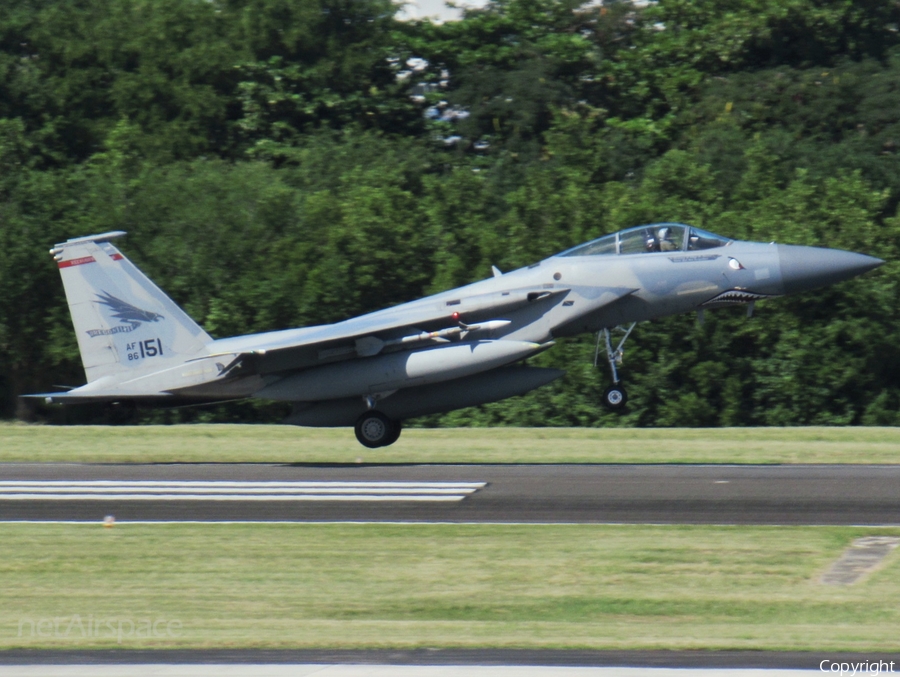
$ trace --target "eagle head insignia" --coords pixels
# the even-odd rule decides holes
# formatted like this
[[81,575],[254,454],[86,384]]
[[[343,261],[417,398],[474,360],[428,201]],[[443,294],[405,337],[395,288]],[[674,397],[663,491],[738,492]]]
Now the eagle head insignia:
[[97,295],[98,302],[108,307],[113,310],[113,316],[122,323],[126,323],[131,325],[132,329],[136,329],[142,322],[156,322],[165,317],[161,314],[141,309],[104,291]]

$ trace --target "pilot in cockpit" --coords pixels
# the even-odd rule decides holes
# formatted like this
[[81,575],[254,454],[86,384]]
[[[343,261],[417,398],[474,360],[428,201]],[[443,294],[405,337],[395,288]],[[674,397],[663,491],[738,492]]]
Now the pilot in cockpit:
[[657,236],[658,250],[663,252],[670,251],[677,251],[679,248],[673,240],[672,237],[672,232],[670,228],[663,226],[657,232]]

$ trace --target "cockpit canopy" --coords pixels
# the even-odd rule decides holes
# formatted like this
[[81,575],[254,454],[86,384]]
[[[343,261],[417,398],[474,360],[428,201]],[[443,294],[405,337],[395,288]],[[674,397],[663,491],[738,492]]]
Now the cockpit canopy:
[[678,223],[658,223],[631,228],[610,234],[560,253],[559,256],[590,256],[612,254],[632,254],[656,252],[671,252],[703,250],[729,245],[733,240],[687,225]]

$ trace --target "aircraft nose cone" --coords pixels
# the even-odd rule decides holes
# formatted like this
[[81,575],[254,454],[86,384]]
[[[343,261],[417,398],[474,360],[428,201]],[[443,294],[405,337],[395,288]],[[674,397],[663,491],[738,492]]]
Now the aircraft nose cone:
[[849,279],[882,265],[885,261],[871,256],[841,250],[801,246],[777,245],[783,284],[786,295],[814,289]]

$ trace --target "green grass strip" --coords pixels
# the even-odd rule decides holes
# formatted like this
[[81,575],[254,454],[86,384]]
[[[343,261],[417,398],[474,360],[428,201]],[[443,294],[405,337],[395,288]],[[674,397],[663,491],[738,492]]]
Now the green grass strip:
[[824,428],[641,429],[513,428],[409,429],[394,446],[373,450],[361,447],[350,429],[316,429],[263,425],[92,426],[58,427],[0,423],[0,462],[163,462],[458,463],[900,463],[900,428]]
[[25,647],[79,648],[108,647],[536,647],[891,651],[900,648],[900,552],[891,553],[880,569],[852,587],[822,585],[818,578],[854,538],[870,534],[900,534],[900,530],[839,527],[711,527],[707,526],[270,524],[264,525],[128,525],[0,524],[0,648]]

